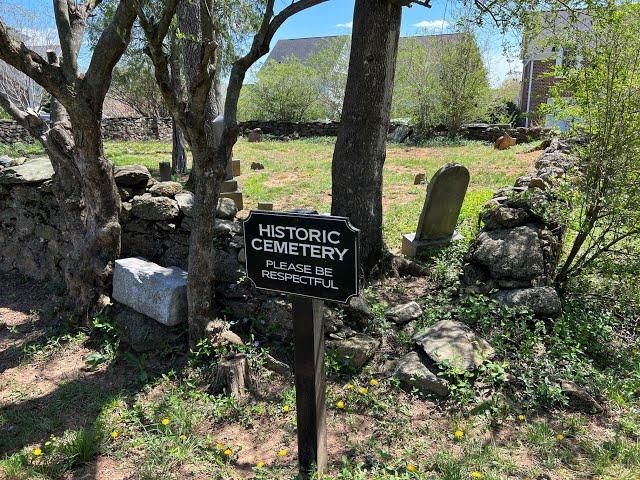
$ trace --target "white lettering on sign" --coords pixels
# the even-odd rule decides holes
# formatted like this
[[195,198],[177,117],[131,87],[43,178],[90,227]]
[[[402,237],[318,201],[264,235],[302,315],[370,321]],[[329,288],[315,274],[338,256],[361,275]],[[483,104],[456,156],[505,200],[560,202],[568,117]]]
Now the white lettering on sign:
[[[309,229],[287,226],[279,226],[258,224],[260,237],[251,240],[251,246],[254,250],[272,253],[278,253],[290,255],[342,261],[349,250],[331,246],[340,244],[340,232],[314,229]],[[300,243],[309,241],[322,243],[327,245],[315,245],[308,243]]]

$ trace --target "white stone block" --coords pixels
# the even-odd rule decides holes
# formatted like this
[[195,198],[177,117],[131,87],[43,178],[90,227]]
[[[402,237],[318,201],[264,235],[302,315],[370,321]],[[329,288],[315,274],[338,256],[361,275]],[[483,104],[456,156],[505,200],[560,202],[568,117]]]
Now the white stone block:
[[187,272],[177,267],[163,267],[139,257],[116,259],[113,283],[113,299],[165,325],[172,326],[180,323],[186,320],[188,311],[187,300]]

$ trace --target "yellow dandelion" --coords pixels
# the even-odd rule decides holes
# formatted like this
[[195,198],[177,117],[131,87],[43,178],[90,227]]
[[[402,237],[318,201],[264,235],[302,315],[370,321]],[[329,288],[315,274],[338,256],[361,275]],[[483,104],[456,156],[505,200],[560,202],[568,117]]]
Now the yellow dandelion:
[[42,449],[38,447],[33,450],[32,454],[37,457],[43,455]]
[[119,432],[117,430],[113,430],[110,434],[110,435],[112,439],[116,439],[119,435]]
[[366,395],[368,392],[368,388],[364,387],[360,387],[359,389],[359,393],[363,395]]
[[278,451],[278,456],[283,457],[287,455],[287,451],[286,449],[282,449]]
[[412,472],[412,473],[417,471],[417,467],[415,465],[411,464],[407,464],[406,469],[407,471]]
[[163,424],[161,425],[167,426],[171,423],[170,422],[169,418],[163,418],[161,422]]
[[562,433],[558,433],[556,436],[556,440],[561,441],[565,439],[565,437]]
[[457,439],[462,439],[460,438],[464,437],[464,432],[460,430],[456,430],[454,433],[454,437]]
[[369,383],[370,383],[371,386],[377,386],[379,383],[380,382],[376,379],[371,379]]
[[263,461],[259,461],[256,463],[256,467],[260,469],[264,467],[265,466],[265,462]]
[[519,416],[517,417],[520,422],[524,422],[526,420],[526,416],[523,414],[519,414],[521,415],[517,415]]
[[282,408],[283,412],[289,412],[290,408],[289,405],[284,405]]
[[483,474],[481,472],[477,471],[472,471],[470,474],[471,478],[482,478],[483,476]]
[[355,388],[353,384],[352,383],[348,383],[350,384],[347,384],[345,388],[349,390],[353,390]]
[[224,453],[224,455],[228,457],[232,455],[233,453],[234,452],[230,449],[229,448],[225,449],[223,453]]
[[224,449],[224,445],[222,443],[218,442],[217,441],[216,447],[218,450],[222,450]]
[[183,442],[185,442],[187,440],[187,436],[184,434],[183,434],[179,436],[179,439]]
[[344,401],[340,400],[336,403],[336,407],[339,409],[343,409],[345,408],[345,404]]

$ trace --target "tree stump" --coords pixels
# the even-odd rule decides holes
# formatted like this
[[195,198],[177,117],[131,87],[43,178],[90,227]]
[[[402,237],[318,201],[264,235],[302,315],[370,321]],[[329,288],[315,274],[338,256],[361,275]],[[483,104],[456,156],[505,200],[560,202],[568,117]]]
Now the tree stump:
[[246,355],[242,354],[238,354],[230,358],[221,360],[218,368],[214,385],[214,390],[218,391],[223,390],[230,395],[236,398],[241,398],[247,395],[248,391],[251,387],[251,383],[249,365]]

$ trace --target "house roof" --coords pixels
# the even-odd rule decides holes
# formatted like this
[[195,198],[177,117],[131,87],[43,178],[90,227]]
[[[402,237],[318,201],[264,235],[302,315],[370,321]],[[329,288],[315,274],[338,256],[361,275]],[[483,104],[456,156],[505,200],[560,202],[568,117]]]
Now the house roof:
[[[288,58],[295,57],[302,62],[306,61],[322,50],[327,47],[330,42],[336,39],[342,39],[347,40],[351,37],[347,35],[342,35],[338,36],[329,36],[289,39],[278,40],[266,60],[265,64],[272,60],[279,63]],[[465,35],[460,33],[452,33],[450,34],[429,35],[402,37],[400,39],[400,45],[408,39],[415,39],[427,46],[436,46],[441,42],[450,42]]]

